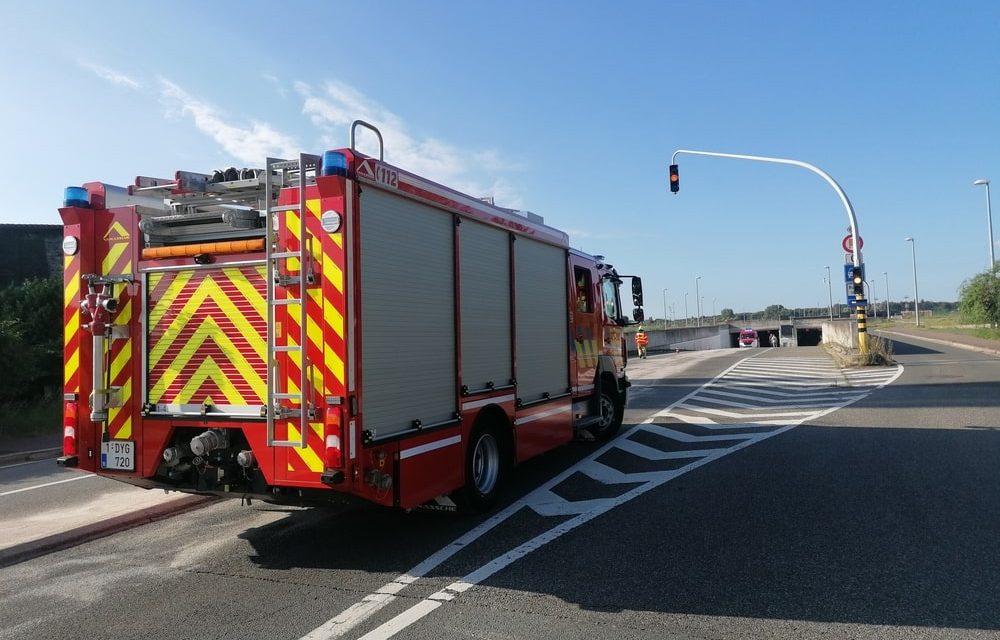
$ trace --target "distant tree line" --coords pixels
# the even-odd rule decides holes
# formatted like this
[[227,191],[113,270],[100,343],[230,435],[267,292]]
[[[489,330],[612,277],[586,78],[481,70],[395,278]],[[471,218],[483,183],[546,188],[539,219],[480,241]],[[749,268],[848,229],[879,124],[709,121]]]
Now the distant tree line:
[[[809,318],[828,317],[830,313],[830,306],[787,308],[779,304],[772,304],[762,310],[737,312],[730,308],[723,308],[717,316],[703,316],[703,322],[725,322],[738,323],[795,318]],[[920,314],[947,314],[959,310],[961,302],[919,300]],[[913,313],[913,301],[890,301],[889,312],[891,316],[900,316]],[[656,326],[676,327],[685,325],[685,319],[666,320],[649,317],[644,324],[651,327]],[[855,308],[843,303],[833,304],[834,317],[847,318],[856,315]],[[879,301],[874,305],[868,305],[867,310],[868,317],[885,317],[886,305],[884,301]],[[975,290],[978,291],[981,284],[977,283]],[[986,309],[987,305],[983,303],[981,308]]]

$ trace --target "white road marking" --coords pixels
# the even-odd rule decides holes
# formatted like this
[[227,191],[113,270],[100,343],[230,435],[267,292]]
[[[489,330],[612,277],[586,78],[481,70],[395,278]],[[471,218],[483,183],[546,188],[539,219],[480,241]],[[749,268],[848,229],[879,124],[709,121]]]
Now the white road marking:
[[52,458],[48,459],[35,460],[5,465],[0,466],[0,471],[11,468],[29,465],[35,464],[44,463],[52,464]]
[[86,474],[88,475],[80,475],[70,478],[62,480],[50,482],[23,488],[0,493],[0,497],[11,495],[24,492],[47,487],[80,480],[96,477],[96,475]]
[[[734,371],[748,359],[735,364],[715,378],[629,430],[493,516],[426,559],[412,569],[305,636],[303,640],[325,640],[342,636],[394,600],[398,592],[435,568],[523,508],[528,507],[541,515],[575,515],[569,519],[498,557],[419,602],[363,636],[361,640],[385,640],[430,614],[449,601],[521,558],[567,532],[671,480],[734,452],[789,430],[808,420],[814,420],[854,403],[868,393],[829,397],[828,405],[821,405],[813,412],[731,414],[736,418],[747,419],[737,424],[719,424],[705,416],[682,416],[672,412]],[[628,438],[639,431],[647,431],[685,443],[733,441],[730,447],[700,451],[701,457],[677,456],[692,459],[691,463],[676,469],[630,473],[618,470],[596,461],[614,448],[647,459],[666,459],[667,453],[637,444]],[[577,472],[607,484],[635,483],[639,485],[617,497],[570,501],[559,496],[551,490]],[[708,428],[724,429],[782,425],[770,432],[695,436],[654,423],[666,416]],[[859,381],[869,392],[892,382],[903,372],[901,365],[873,378],[877,385],[867,381]],[[759,420],[755,418],[785,416],[792,420]],[[713,413],[705,408],[690,406],[688,411]],[[832,364],[820,368],[825,373],[833,369]]]

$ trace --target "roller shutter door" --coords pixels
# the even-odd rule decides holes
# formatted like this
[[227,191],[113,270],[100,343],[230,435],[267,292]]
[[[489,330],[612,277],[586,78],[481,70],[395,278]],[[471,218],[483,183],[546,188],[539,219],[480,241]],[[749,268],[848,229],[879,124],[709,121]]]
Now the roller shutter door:
[[516,354],[517,397],[525,403],[540,399],[547,393],[553,396],[566,393],[569,388],[568,353],[567,262],[565,249],[518,237],[514,245],[515,264]]
[[427,425],[453,419],[457,410],[456,403],[454,288],[454,224],[452,215],[375,188],[367,188],[362,195],[359,219],[361,236],[360,267],[361,279],[362,411],[365,429],[374,431],[377,438],[413,429],[415,419]]
[[461,268],[462,383],[473,391],[483,389],[491,382],[496,386],[508,385],[512,376],[511,356],[510,241],[508,232],[469,220],[464,220],[459,227]]

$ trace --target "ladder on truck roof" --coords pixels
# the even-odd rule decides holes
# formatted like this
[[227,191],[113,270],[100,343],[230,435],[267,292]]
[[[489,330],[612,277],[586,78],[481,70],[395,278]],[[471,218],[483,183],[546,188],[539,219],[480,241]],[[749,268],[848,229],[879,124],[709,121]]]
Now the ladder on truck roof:
[[[316,416],[315,408],[311,406],[312,392],[311,363],[308,358],[307,311],[308,294],[305,289],[316,282],[312,257],[312,239],[307,230],[306,190],[309,185],[314,184],[320,168],[320,156],[301,154],[297,160],[267,159],[265,173],[265,239],[267,290],[267,446],[306,448],[310,420]],[[296,345],[289,345],[288,340],[294,338],[286,333],[285,344],[278,344],[275,315],[278,306],[285,306],[289,314],[297,307],[299,328]],[[278,228],[289,226],[281,224],[290,211],[298,214],[297,234],[299,240],[297,250],[291,250],[282,244],[278,234]],[[279,353],[292,360],[296,353],[299,359],[298,392],[287,387],[288,377],[279,375]],[[276,439],[276,421],[298,417],[300,439],[294,439],[288,435],[282,440]],[[298,202],[275,206],[278,193],[285,186],[298,186]],[[287,268],[290,260],[298,260],[298,274],[292,275]],[[286,406],[283,401],[298,405],[298,408]],[[285,297],[278,297],[279,289],[284,291]]]

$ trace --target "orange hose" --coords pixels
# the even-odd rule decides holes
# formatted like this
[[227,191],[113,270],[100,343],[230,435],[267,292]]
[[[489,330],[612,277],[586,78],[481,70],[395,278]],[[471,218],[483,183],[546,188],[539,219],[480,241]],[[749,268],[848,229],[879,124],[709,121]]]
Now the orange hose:
[[201,254],[223,254],[244,253],[263,250],[264,246],[264,239],[243,240],[158,247],[143,248],[142,253],[142,259],[150,259],[193,256]]

